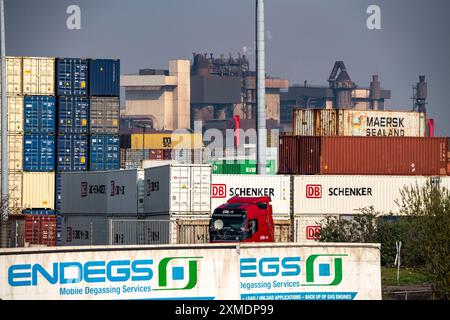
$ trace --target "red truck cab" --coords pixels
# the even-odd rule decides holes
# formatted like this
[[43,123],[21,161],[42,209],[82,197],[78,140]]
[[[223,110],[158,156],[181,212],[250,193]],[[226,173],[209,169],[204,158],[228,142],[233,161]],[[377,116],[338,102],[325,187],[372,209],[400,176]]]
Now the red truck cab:
[[210,242],[215,243],[238,242],[274,242],[274,226],[272,214],[272,207],[270,203],[271,197],[236,197],[230,199],[224,204],[215,209],[213,213],[210,225]]

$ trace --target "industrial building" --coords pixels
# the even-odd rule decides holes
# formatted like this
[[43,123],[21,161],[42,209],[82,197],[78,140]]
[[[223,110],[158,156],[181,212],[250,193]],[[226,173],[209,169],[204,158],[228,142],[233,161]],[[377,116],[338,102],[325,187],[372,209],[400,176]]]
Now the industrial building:
[[158,130],[167,130],[186,129],[190,128],[190,60],[169,60],[169,70],[144,69],[139,71],[139,74],[121,76],[121,84],[125,89],[125,108],[122,112],[122,121],[130,121],[137,120],[141,122],[145,119],[150,128]]

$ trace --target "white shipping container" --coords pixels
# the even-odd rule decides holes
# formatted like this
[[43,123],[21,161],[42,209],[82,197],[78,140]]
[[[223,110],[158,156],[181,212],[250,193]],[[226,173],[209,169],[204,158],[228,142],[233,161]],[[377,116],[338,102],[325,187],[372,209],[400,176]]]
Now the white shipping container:
[[299,243],[313,243],[318,241],[318,232],[320,232],[322,224],[325,222],[328,217],[333,218],[339,217],[335,215],[302,215],[294,217],[294,242]]
[[118,170],[114,171],[90,172],[74,172],[61,174],[61,214],[84,214],[88,215],[92,214],[109,216],[107,215],[136,216],[138,213],[138,207],[142,207],[143,195],[137,193],[142,191],[142,186],[139,181],[138,170]]
[[399,209],[395,201],[401,198],[400,191],[406,186],[413,186],[417,185],[422,186],[430,178],[417,176],[294,176],[294,215],[313,214],[357,214],[359,209],[373,206],[375,210],[385,214],[391,213],[397,214]]
[[23,209],[44,209],[55,210],[55,173],[51,172],[23,172]]
[[[325,243],[304,245],[294,244],[242,244],[238,247],[229,244],[178,246],[169,245],[145,246],[82,248],[73,247],[63,248],[34,248],[0,249],[0,273],[11,277],[0,277],[0,300],[66,300],[171,299],[258,300],[378,300],[382,298],[380,255],[380,244],[337,244]],[[75,278],[68,275],[82,275],[88,263],[93,261],[105,262],[95,268],[103,273],[120,265],[124,271],[120,273],[128,275],[118,283],[116,278],[106,277],[104,281],[92,283],[82,276]],[[140,272],[148,276],[144,281],[132,277],[134,269],[130,267],[130,263],[150,272]],[[64,285],[57,275],[64,270],[71,281],[71,286]],[[280,272],[262,272],[258,266],[268,266],[270,261],[270,270],[279,269]],[[71,261],[71,265],[64,265],[59,262]],[[36,267],[42,274],[32,272]],[[21,281],[22,285],[12,285],[17,281]],[[20,269],[20,273],[14,271]]]
[[22,95],[22,57],[6,57],[6,77],[7,91],[7,95]]
[[[16,214],[22,212],[22,192],[23,176],[22,172],[16,172],[12,171],[8,173],[9,179],[9,186],[8,190],[9,204],[10,213],[14,213]],[[0,185],[0,194],[1,192],[1,183]],[[0,173],[0,180],[1,178],[1,171]]]
[[290,195],[291,191],[290,184],[290,176],[276,175],[212,175],[211,202],[211,212],[224,203],[233,196],[251,197],[266,196],[270,196],[274,216],[290,216]]
[[55,59],[48,57],[23,57],[23,95],[55,95]]
[[145,169],[145,199],[144,201],[145,213],[154,214],[163,214],[169,212],[172,214],[201,214],[211,211],[211,198],[210,194],[211,186],[211,165],[189,164],[172,164],[169,165],[150,168]]

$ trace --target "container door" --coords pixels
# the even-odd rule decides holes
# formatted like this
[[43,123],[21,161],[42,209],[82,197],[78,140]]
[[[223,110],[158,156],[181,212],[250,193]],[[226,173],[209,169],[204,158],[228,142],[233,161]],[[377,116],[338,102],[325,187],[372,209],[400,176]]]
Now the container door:
[[190,212],[191,207],[190,202],[190,194],[191,182],[190,167],[186,166],[170,166],[170,212],[175,213],[181,213]]
[[290,220],[274,220],[274,239],[276,243],[286,243],[290,242]]
[[176,244],[198,244],[209,243],[209,219],[195,220],[189,220],[179,219],[175,221],[176,231]]
[[7,95],[22,95],[22,58],[12,57],[6,57],[6,68],[7,68],[6,72],[7,76],[6,80],[7,86]]
[[23,133],[24,109],[24,97],[7,97],[8,115],[8,131],[11,133]]
[[210,193],[211,187],[211,171],[210,167],[204,166],[192,166],[191,169],[191,212],[211,212],[211,197]]

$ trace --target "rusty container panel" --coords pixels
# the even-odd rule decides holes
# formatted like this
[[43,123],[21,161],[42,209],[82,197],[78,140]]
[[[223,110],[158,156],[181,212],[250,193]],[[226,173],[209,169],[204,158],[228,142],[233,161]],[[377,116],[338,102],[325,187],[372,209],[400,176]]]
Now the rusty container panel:
[[295,109],[293,113],[293,129],[294,135],[309,136],[315,136],[315,110],[311,109]]
[[447,156],[444,151],[447,147],[447,143],[446,139],[438,138],[395,138],[373,137],[322,137],[320,160],[320,174],[348,174],[389,175],[447,175],[447,170],[446,166],[447,160]]
[[316,125],[315,136],[331,136],[342,135],[342,124],[340,115],[342,112],[342,110],[326,109],[321,110],[315,110]]
[[320,173],[320,159],[321,137],[293,136],[280,136],[279,153],[279,165],[278,174],[316,174]]

